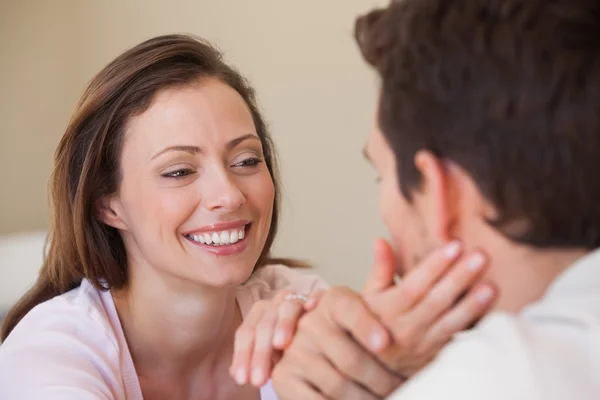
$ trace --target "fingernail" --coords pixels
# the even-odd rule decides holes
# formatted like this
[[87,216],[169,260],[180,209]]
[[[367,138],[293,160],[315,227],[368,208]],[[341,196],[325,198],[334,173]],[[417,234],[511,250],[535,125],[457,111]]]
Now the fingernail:
[[480,253],[475,253],[475,254],[471,256],[467,263],[467,266],[470,271],[475,271],[480,270],[483,266],[485,262],[485,260],[484,256]]
[[260,385],[262,384],[264,379],[264,375],[261,369],[257,368],[254,368],[252,372],[252,383],[255,385]]
[[385,336],[382,332],[376,331],[371,334],[370,339],[370,344],[372,348],[373,351],[377,351],[382,350],[385,344]]
[[460,242],[458,241],[454,241],[446,245],[446,246],[444,250],[445,257],[448,259],[452,259],[456,257],[460,251]]
[[239,368],[236,373],[235,377],[236,381],[239,385],[243,385],[247,383],[246,380],[247,376],[246,372],[244,368]]
[[482,303],[488,303],[492,298],[494,294],[493,290],[489,287],[488,288],[487,286],[480,289],[477,294],[477,300]]
[[315,304],[316,303],[316,299],[314,297],[310,297],[306,303],[304,308],[308,310],[312,309],[312,308]]
[[273,345],[276,346],[282,346],[284,345],[285,337],[285,333],[281,330],[277,332],[276,333],[273,339]]

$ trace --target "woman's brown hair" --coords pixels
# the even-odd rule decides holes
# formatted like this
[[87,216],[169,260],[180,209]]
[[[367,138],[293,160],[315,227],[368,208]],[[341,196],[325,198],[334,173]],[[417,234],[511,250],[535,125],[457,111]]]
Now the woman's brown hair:
[[9,312],[2,327],[1,340],[5,339],[24,316],[37,305],[78,286],[85,277],[98,289],[121,288],[127,283],[127,271],[125,247],[117,230],[101,222],[96,214],[94,205],[101,197],[116,192],[119,184],[119,162],[124,133],[128,119],[145,111],[157,93],[168,88],[185,86],[204,78],[216,78],[233,88],[243,97],[251,113],[257,133],[262,143],[265,160],[274,182],[275,196],[271,226],[264,248],[257,262],[257,268],[266,264],[277,229],[280,191],[273,144],[257,105],[254,92],[246,80],[234,69],[225,63],[220,52],[203,40],[184,35],[165,35],[148,40],[124,52],[101,71],[91,82],[80,101],[55,153],[54,168],[50,184],[52,215],[48,252],[36,283]]

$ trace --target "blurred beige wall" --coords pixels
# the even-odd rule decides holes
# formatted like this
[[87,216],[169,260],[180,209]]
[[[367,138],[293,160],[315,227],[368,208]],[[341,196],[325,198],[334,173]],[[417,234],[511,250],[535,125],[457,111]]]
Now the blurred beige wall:
[[67,0],[44,1],[34,0],[0,0],[0,234],[45,227],[47,220],[47,205],[46,184],[51,169],[53,152],[78,94],[78,82],[72,79],[78,70],[77,62],[79,49],[75,27],[77,19],[75,11],[69,4],[74,2]]
[[305,1],[269,0],[112,0],[80,2],[72,0],[34,1],[0,1],[0,214],[0,233],[47,227],[46,185],[54,149],[77,99],[92,76],[122,50],[154,35],[176,32],[192,33],[209,39],[224,51],[227,59],[253,82],[279,151],[284,187],[284,214],[276,249],[277,255],[298,257],[312,261],[320,274],[331,282],[358,287],[364,278],[371,259],[372,239],[383,231],[378,215],[374,174],[362,158],[361,151],[371,124],[376,95],[376,79],[362,61],[352,38],[353,21],[357,15],[385,2],[381,0]]

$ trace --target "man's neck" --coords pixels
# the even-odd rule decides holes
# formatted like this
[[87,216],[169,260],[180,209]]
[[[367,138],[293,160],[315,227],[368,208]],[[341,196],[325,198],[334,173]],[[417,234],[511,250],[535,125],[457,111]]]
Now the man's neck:
[[524,307],[541,299],[551,284],[567,269],[580,258],[590,252],[584,249],[561,249],[557,248],[549,249],[541,249],[518,244],[496,234],[496,238],[487,237],[486,243],[479,243],[475,246],[484,250],[490,257],[490,270],[486,277],[498,286],[500,295],[494,309],[514,313],[520,312]]

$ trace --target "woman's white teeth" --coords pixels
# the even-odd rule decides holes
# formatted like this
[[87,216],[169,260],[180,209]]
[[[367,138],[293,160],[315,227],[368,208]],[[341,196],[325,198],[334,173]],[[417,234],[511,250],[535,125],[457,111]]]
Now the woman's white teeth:
[[245,237],[245,227],[234,230],[209,233],[202,234],[196,235],[189,235],[190,238],[195,241],[203,244],[212,245],[218,246],[223,245],[233,244],[241,240]]
[[229,244],[230,242],[230,236],[228,232],[226,231],[222,231],[220,235],[220,243],[225,244]]

